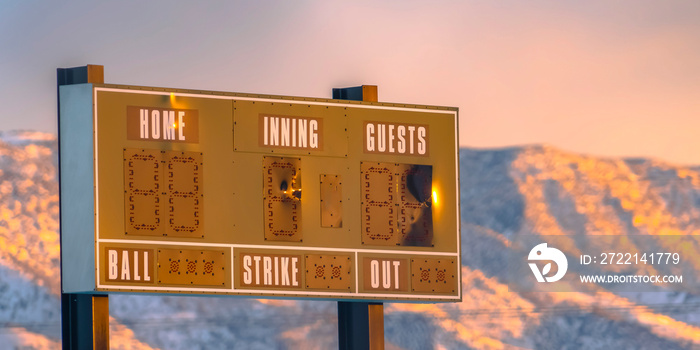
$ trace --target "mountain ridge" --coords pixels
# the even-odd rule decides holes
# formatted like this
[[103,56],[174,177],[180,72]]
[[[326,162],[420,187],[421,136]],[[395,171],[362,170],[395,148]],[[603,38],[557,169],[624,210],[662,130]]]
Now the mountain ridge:
[[[385,333],[388,348],[405,349],[442,348],[446,349],[553,348],[644,348],[689,349],[700,345],[700,299],[697,292],[678,289],[655,293],[614,293],[600,287],[596,293],[550,293],[532,296],[508,291],[507,255],[518,235],[573,235],[586,238],[594,233],[625,235],[700,234],[700,167],[678,166],[655,160],[600,158],[562,151],[550,146],[532,145],[497,149],[460,149],[460,177],[463,297],[462,303],[434,304],[385,303]],[[57,154],[57,140],[54,135],[29,131],[0,132],[0,326],[0,341],[18,347],[42,349],[55,347],[60,341]],[[110,296],[112,348],[124,349],[209,349],[237,347],[255,349],[282,348],[296,349],[337,347],[336,303],[325,301],[299,301],[173,296],[147,296],[118,294]],[[694,272],[700,270],[698,263],[690,262]]]

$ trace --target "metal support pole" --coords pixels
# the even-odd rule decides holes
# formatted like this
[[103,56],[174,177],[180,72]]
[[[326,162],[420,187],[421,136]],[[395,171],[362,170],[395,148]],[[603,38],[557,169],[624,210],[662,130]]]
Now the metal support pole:
[[[338,302],[338,323],[339,349],[344,350],[357,350],[361,349],[384,350],[384,326],[383,303],[353,302]],[[363,85],[364,86],[345,88],[333,88],[333,99],[340,99],[373,102],[378,102],[378,91],[377,86]]]
[[[107,295],[71,294],[61,292],[62,341],[64,350],[87,349],[109,349],[109,304]],[[57,69],[57,86],[90,83],[104,83],[104,67],[100,65],[88,65],[81,67]],[[59,163],[59,192],[60,190],[60,161]],[[58,118],[61,118],[59,104],[58,113]],[[61,262],[61,278],[63,275],[63,268]],[[59,133],[59,155],[60,151],[60,131]],[[61,239],[61,245],[65,243]],[[63,284],[60,288],[63,292]]]

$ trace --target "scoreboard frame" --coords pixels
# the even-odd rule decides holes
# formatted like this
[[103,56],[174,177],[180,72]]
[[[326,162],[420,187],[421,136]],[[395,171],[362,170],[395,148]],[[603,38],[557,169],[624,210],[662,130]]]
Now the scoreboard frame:
[[[461,254],[459,202],[458,108],[414,105],[102,84],[78,84],[59,87],[60,139],[63,288],[66,293],[108,294],[113,292],[243,296],[263,298],[309,298],[314,299],[419,302],[461,302]],[[203,206],[194,208],[194,220],[203,227],[194,233],[129,234],[129,172],[127,155],[149,150],[174,153],[199,153],[202,170]],[[405,206],[408,213],[396,218],[414,222],[403,226],[411,230],[423,223],[423,238],[379,240],[362,221],[360,211],[373,212],[376,219]],[[276,206],[275,217],[287,216],[299,221],[299,237],[268,232],[262,203]],[[360,187],[388,180],[392,203],[365,205]],[[263,172],[275,170],[280,174],[265,179],[274,182],[278,197],[268,200],[264,193]],[[170,185],[165,184],[165,170],[159,170],[157,190],[174,186],[170,170]],[[430,189],[400,191],[399,186],[409,187],[421,181],[430,183]],[[143,125],[159,114],[158,140],[152,140],[156,128]],[[188,277],[164,277],[166,272],[187,272]],[[171,188],[169,200],[188,197]],[[386,195],[373,189],[365,199]],[[383,180],[373,177],[382,171],[391,173]],[[297,204],[303,208],[293,216],[289,210]],[[172,204],[170,218],[156,219],[173,225]],[[401,228],[389,217],[387,227]],[[379,144],[380,128],[384,130],[384,145]],[[300,186],[289,179],[299,174]],[[414,196],[412,204],[402,198],[410,194]],[[171,167],[164,159],[153,164]],[[173,128],[165,128],[163,121],[173,122]],[[288,133],[274,134],[273,126]],[[329,215],[341,215],[341,220],[329,219]],[[295,224],[281,220],[282,228]],[[324,198],[334,204],[323,206]]]

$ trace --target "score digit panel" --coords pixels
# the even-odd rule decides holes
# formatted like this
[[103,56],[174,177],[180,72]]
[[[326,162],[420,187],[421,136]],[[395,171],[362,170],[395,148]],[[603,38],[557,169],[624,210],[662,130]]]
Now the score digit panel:
[[211,294],[347,300],[360,299],[380,301],[461,301],[459,234],[457,108],[450,108],[242,94],[85,84],[60,87],[61,175],[64,291],[72,293],[106,293],[117,292]]
[[124,171],[125,235],[142,236],[203,237],[201,227],[202,207],[203,203],[202,192],[203,166],[201,153],[193,152],[166,151],[139,149],[124,149]]

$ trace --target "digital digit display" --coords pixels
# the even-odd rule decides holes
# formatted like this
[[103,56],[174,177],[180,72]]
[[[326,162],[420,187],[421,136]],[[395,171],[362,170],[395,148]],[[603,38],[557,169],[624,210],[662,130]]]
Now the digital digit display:
[[143,149],[124,149],[125,190],[126,234],[139,235],[156,235],[180,237],[204,237],[201,231],[202,209],[202,184],[203,166],[200,153],[164,151]]
[[167,172],[167,188],[168,222],[167,235],[179,237],[203,237],[201,226],[203,197],[202,186],[203,165],[201,159],[202,155],[194,152],[171,152],[164,152]]
[[299,158],[264,157],[263,176],[265,222],[265,239],[273,241],[302,241],[302,236],[300,230],[301,198],[301,170]]
[[362,224],[362,244],[385,245],[399,245],[396,223],[396,213],[397,209],[395,203],[396,190],[395,181],[395,164],[391,163],[375,163],[361,162]]
[[398,224],[401,237],[401,245],[414,246],[432,246],[433,230],[433,225],[432,206],[433,202],[432,193],[432,166],[427,165],[397,164],[397,169],[399,184],[398,202],[399,214]]
[[362,162],[361,169],[363,228],[363,244],[411,246],[431,246],[433,233],[432,218],[432,166],[407,164]]
[[165,231],[161,223],[161,202],[162,156],[160,151],[150,150],[130,150],[124,149],[125,186],[126,222],[126,234],[139,235],[163,235]]

